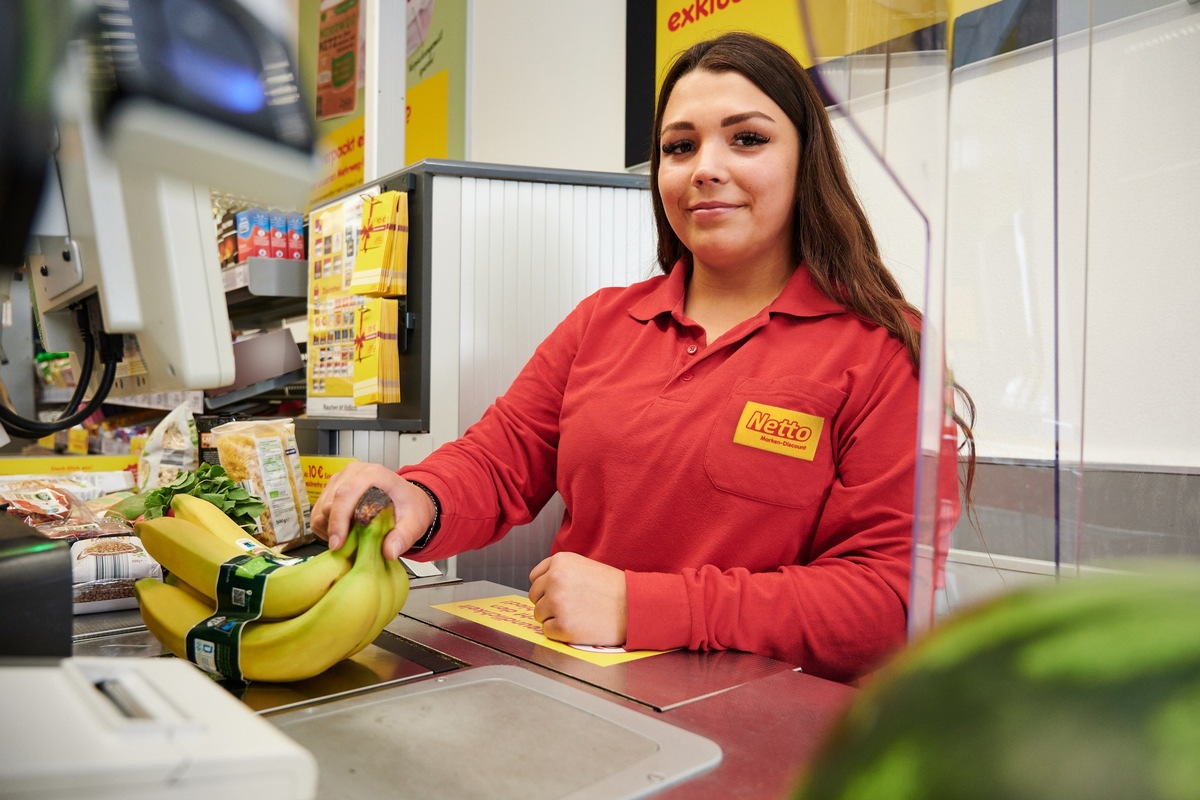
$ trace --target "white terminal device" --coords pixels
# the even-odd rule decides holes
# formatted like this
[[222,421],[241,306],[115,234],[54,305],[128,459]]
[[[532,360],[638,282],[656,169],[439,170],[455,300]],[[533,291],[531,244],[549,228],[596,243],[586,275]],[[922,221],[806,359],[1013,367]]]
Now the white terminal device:
[[0,798],[35,797],[50,800],[86,797],[90,800],[182,800],[190,797],[199,800],[300,800],[316,797],[318,768],[314,756],[186,661],[169,658],[76,658],[65,659],[55,665],[0,665]]
[[[140,51],[131,90],[116,92],[103,109],[97,108],[95,52],[104,38],[72,40],[57,85],[58,145],[28,251],[31,280],[47,349],[78,352],[78,335],[70,306],[80,302],[98,302],[104,332],[135,335],[147,372],[138,392],[220,388],[234,382],[235,372],[231,333],[220,266],[211,191],[248,198],[267,207],[304,209],[319,169],[311,148],[291,146],[237,123],[271,116],[280,135],[303,141],[305,133],[285,129],[297,116],[271,110],[300,105],[288,56],[251,11],[231,0],[187,7],[194,19],[174,19],[140,33],[135,20],[128,31],[107,31],[111,50],[130,40],[159,60],[152,62]],[[261,72],[229,67],[218,24],[261,47]],[[169,78],[177,97],[161,96]],[[215,32],[205,38],[198,33],[207,23]],[[220,104],[243,102],[232,110]],[[172,40],[170,25],[180,28]]]

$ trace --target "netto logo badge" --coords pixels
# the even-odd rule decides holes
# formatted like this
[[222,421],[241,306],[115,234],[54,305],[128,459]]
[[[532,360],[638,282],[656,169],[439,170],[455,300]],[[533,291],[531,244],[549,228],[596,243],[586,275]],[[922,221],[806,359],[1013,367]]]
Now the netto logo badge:
[[814,459],[825,420],[824,418],[796,411],[749,401],[743,409],[733,439],[735,443],[792,457],[810,461]]

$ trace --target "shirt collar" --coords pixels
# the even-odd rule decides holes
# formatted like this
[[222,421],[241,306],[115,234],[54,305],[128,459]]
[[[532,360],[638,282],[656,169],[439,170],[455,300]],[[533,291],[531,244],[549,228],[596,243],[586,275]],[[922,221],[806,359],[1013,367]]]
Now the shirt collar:
[[[797,317],[814,317],[847,312],[846,308],[822,293],[816,286],[806,266],[802,264],[793,274],[782,292],[766,310],[770,313],[781,313]],[[628,311],[636,319],[646,322],[661,314],[677,312],[681,317],[687,277],[690,273],[691,266],[687,259],[683,257],[651,292],[633,304]]]

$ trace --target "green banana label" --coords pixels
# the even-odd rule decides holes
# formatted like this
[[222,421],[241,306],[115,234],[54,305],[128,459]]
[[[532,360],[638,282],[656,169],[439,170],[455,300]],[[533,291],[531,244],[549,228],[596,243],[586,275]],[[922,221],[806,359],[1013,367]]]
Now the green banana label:
[[281,566],[265,556],[248,554],[230,559],[220,566],[216,587],[217,612],[244,615],[257,620],[261,615],[269,575]]
[[212,616],[192,627],[186,638],[186,652],[190,661],[211,674],[239,681],[243,680],[239,660],[241,632],[245,625],[260,618],[268,577],[282,565],[265,556],[248,554],[231,558],[220,566],[216,587],[217,608]]
[[227,679],[243,681],[239,660],[241,630],[251,619],[218,613],[194,626],[188,633],[186,639],[186,653],[189,660],[208,673]]

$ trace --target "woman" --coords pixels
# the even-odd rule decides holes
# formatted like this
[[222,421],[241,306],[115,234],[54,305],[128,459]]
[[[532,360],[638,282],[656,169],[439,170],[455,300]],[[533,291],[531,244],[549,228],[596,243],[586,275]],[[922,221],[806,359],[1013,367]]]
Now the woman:
[[355,464],[335,476],[312,510],[312,528],[337,548],[344,541],[351,509],[365,489],[376,484],[392,495],[398,516],[384,553],[432,560],[486,545],[533,518],[557,490],[567,507],[550,555],[532,570],[530,596],[547,637],[565,641],[636,648],[740,649],[775,657],[834,680],[852,680],[874,667],[905,638],[913,517],[919,350],[918,316],[883,265],[863,211],[853,195],[820,97],[804,70],[787,51],[761,38],[735,32],[698,44],[679,57],[665,78],[656,112],[651,184],[663,276],[588,296],[545,340],[510,388],[463,437],[395,475],[379,465]]

